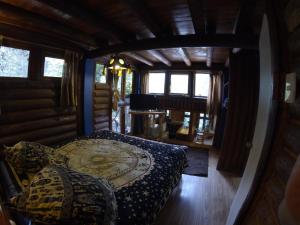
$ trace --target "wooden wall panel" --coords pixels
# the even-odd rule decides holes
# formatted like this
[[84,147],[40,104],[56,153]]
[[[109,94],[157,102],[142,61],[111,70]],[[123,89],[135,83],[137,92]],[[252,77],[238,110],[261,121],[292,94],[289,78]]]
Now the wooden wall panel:
[[93,95],[93,99],[94,105],[93,104],[94,118],[94,129],[95,131],[100,130],[106,130],[111,129],[111,116],[112,110],[111,112],[112,102],[111,104],[112,98],[110,86],[111,85],[105,84],[100,84],[96,83]]
[[0,83],[0,107],[1,111],[0,118],[0,145],[12,145],[20,141],[35,141],[50,145],[55,144],[68,138],[74,138],[77,134],[77,122],[76,109],[64,109],[59,107],[60,82],[56,79],[50,79],[42,81],[35,81],[20,79],[7,80],[3,79]]
[[229,100],[222,146],[217,168],[219,170],[230,172],[242,176],[248,157],[253,137],[256,119],[258,101],[259,79],[259,56],[257,51],[253,50],[241,50],[240,52],[230,55],[229,94]]

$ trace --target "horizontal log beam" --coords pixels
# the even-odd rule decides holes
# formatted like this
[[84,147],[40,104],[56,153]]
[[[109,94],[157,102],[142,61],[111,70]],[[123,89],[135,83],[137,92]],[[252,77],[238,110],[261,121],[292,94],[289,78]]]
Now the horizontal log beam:
[[94,121],[95,125],[97,123],[105,122],[109,122],[109,116],[102,116],[100,117],[96,117],[95,116]]
[[105,110],[101,109],[103,110],[98,110],[94,111],[94,116],[97,117],[105,116],[109,116],[110,112],[110,110],[108,109]]
[[103,104],[108,103],[106,104],[110,103],[110,98],[108,97],[95,97],[94,99],[94,103],[97,104]]
[[245,35],[223,34],[207,34],[203,35],[178,35],[170,37],[166,37],[152,38],[133,41],[129,43],[123,43],[104,47],[93,50],[88,53],[88,58],[94,58],[102,56],[109,54],[132,51],[139,51],[146,50],[167,48],[188,47],[224,47],[233,48],[254,49],[258,49],[258,37],[254,35]]
[[52,145],[57,144],[68,141],[68,140],[72,140],[73,138],[77,136],[77,132],[75,131],[71,131],[69,132],[65,132],[59,135],[57,135],[41,139],[34,140],[37,142],[46,145]]
[[55,103],[54,99],[29,99],[24,100],[4,100],[6,101],[0,100],[0,103],[1,111],[5,113],[18,111],[22,111],[29,110],[47,108],[51,108],[56,106],[56,101]]
[[109,97],[110,95],[110,90],[94,90],[94,97]]
[[11,136],[3,137],[0,138],[0,144],[12,144],[16,143],[20,141],[31,141],[35,140],[39,138],[45,138],[50,136],[54,136],[54,135],[63,133],[68,131],[72,131],[77,129],[77,127],[76,123],[71,124],[63,125],[59,126],[50,128],[46,128],[19,134]]
[[109,122],[105,122],[103,123],[99,123],[94,125],[95,130],[99,130],[107,128],[109,128]]
[[1,100],[14,99],[35,99],[50,98],[54,98],[56,95],[54,90],[50,89],[43,89],[37,90],[31,89],[33,90],[23,89],[9,89],[7,90],[0,90],[0,103],[1,101]]
[[45,128],[53,127],[65,124],[74,123],[76,123],[76,115],[69,115],[65,116],[62,116],[50,118],[24,122],[11,124],[4,125],[0,126],[0,136],[6,136],[23,132],[31,131],[40,129]]
[[[33,81],[26,79],[18,79],[14,80],[8,80],[4,82],[0,82],[0,90],[6,92],[12,89],[52,89],[58,88],[60,87],[57,83],[49,81]],[[4,89],[9,89],[7,90],[2,90]],[[40,90],[36,90],[38,91]]]
[[106,84],[96,83],[95,86],[95,90],[110,90],[110,85]]
[[108,104],[94,104],[94,110],[105,109],[109,109],[110,107],[108,106],[111,106],[107,103]]
[[53,108],[48,108],[50,109],[37,109],[33,110],[16,112],[10,113],[6,115],[1,115],[0,118],[0,125],[3,124],[15,123],[27,121],[40,119],[53,117],[58,116],[67,115],[71,115],[77,112],[74,110],[76,109],[64,111],[60,111]]
[[173,63],[171,68],[161,63],[155,63],[153,67],[150,67],[143,64],[137,65],[138,68],[142,70],[185,70],[187,71],[192,70],[211,71],[216,71],[216,72],[225,70],[226,69],[224,64],[222,63],[212,63],[210,67],[207,66],[206,63],[202,62],[204,63],[192,63],[192,65],[191,66],[187,66],[185,63]]

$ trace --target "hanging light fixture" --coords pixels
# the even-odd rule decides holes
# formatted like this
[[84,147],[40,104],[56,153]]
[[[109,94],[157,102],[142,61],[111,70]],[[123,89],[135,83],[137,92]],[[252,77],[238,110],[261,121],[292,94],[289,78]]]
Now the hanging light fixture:
[[127,73],[131,73],[131,69],[130,65],[126,63],[125,59],[117,55],[113,55],[115,56],[111,56],[107,63],[104,65],[103,74],[106,75],[106,70],[109,70],[112,75],[114,76],[118,76],[118,77],[122,76],[123,72],[126,71]]
[[125,72],[130,73],[131,73],[131,69],[130,65],[126,63],[125,59],[117,55],[113,55],[115,56],[111,56],[110,58],[104,66],[103,69],[103,75],[106,75],[107,71],[111,72],[107,74],[112,75],[113,79],[112,78],[113,84],[112,83],[113,98],[113,102],[112,107],[114,111],[117,111],[118,107],[118,103],[120,98],[120,95],[118,89],[118,85],[119,77],[121,77]]

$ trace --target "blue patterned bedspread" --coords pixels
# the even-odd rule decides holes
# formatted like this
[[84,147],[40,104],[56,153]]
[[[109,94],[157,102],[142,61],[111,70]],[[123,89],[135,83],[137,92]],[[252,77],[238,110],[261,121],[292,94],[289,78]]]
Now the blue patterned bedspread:
[[89,138],[95,138],[115,140],[138,146],[140,148],[151,153],[154,158],[155,164],[151,172],[142,179],[137,181],[129,187],[125,187],[115,192],[118,206],[118,216],[117,225],[145,225],[152,224],[169,197],[173,189],[178,183],[181,177],[184,168],[186,164],[185,147],[176,145],[165,144],[120,134],[109,131],[100,131],[90,136]]

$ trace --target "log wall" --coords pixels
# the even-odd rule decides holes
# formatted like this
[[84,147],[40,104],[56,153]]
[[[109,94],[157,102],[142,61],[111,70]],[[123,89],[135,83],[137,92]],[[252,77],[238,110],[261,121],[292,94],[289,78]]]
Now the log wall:
[[111,102],[112,97],[110,85],[106,84],[100,84],[96,83],[95,86],[93,96],[93,101],[94,127],[94,131],[101,130],[106,130],[111,129],[111,111],[112,107]]
[[57,143],[76,136],[77,134],[77,117],[75,108],[69,109],[63,109],[59,107],[60,81],[56,79],[50,80],[36,81],[20,79],[16,79],[12,80],[2,80],[0,83],[0,107],[1,111],[0,118],[0,145],[12,145],[22,140],[25,141],[33,141],[49,145]]

